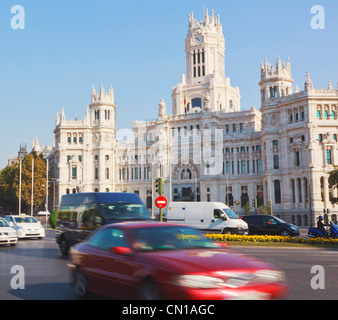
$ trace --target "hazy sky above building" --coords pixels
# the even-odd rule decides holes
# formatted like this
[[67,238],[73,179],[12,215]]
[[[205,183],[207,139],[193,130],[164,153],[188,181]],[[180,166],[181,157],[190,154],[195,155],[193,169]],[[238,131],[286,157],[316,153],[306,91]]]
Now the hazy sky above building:
[[[226,42],[225,63],[225,76],[230,77],[232,86],[241,88],[241,109],[260,108],[260,63],[265,57],[274,65],[279,54],[283,62],[290,58],[294,84],[303,89],[307,70],[315,88],[327,88],[329,79],[335,89],[338,81],[337,37],[338,31],[338,2],[334,0],[320,0],[315,2],[307,0],[290,1],[240,0],[236,1],[222,0],[119,1],[109,0],[16,0],[0,0],[0,82],[1,106],[0,129],[1,138],[0,153],[0,169],[7,165],[8,156],[16,157],[21,143],[26,143],[30,152],[33,139],[36,135],[41,145],[49,145],[53,143],[56,113],[64,107],[66,119],[83,119],[86,108],[90,103],[92,84],[98,91],[102,83],[107,91],[111,84],[114,88],[117,110],[117,129],[131,128],[134,120],[153,119],[157,117],[159,101],[163,98],[167,106],[167,113],[171,114],[171,90],[180,80],[181,73],[185,73],[185,40],[188,28],[189,14],[193,12],[196,19],[203,20],[205,7],[220,17]],[[311,7],[321,5],[325,10],[325,29],[315,29],[311,28]],[[21,5],[25,11],[25,28],[16,30],[11,27],[11,20],[16,15],[10,12],[14,5]]]

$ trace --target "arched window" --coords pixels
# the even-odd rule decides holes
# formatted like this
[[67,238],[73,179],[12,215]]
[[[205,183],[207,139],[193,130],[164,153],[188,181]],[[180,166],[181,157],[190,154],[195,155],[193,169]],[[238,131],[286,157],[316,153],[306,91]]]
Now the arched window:
[[328,118],[328,114],[327,110],[324,110],[324,118]]
[[317,110],[317,114],[316,112],[317,118],[321,118],[321,111],[319,110]]
[[202,108],[202,99],[200,98],[195,98],[191,100],[192,108],[198,107],[196,108]]

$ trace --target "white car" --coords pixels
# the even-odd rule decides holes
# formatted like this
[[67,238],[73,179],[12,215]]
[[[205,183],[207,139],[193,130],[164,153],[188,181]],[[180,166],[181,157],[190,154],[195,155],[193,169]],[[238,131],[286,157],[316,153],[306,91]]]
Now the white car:
[[9,215],[5,217],[5,219],[8,223],[11,226],[17,231],[17,235],[19,239],[24,238],[37,238],[41,239],[46,236],[45,235],[45,230],[41,223],[37,221],[34,217],[25,215]]
[[0,245],[6,244],[10,244],[11,246],[15,246],[18,240],[18,238],[17,233],[15,229],[9,226],[9,225],[4,219],[0,218]]

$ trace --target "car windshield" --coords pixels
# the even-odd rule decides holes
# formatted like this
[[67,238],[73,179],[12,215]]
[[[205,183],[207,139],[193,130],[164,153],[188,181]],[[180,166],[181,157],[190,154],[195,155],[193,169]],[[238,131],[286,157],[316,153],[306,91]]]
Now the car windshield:
[[279,218],[274,216],[273,218],[279,222],[282,223],[286,223],[286,222]]
[[230,219],[238,219],[238,217],[232,210],[227,208],[223,208],[223,210],[227,215]]
[[0,227],[9,227],[8,223],[4,220],[2,219],[0,219]]
[[16,217],[14,218],[16,223],[37,223],[37,219],[36,221],[35,218],[31,217]]
[[207,238],[199,231],[189,227],[169,226],[162,226],[160,227],[150,227],[138,228],[133,230],[134,240],[133,246],[135,250],[140,251],[147,252],[167,250],[180,250],[184,249],[209,248],[220,248],[219,244]]
[[149,220],[149,213],[142,203],[128,203],[122,202],[124,203],[103,203],[99,204],[99,209],[103,218],[107,220],[138,220],[136,219],[145,220]]

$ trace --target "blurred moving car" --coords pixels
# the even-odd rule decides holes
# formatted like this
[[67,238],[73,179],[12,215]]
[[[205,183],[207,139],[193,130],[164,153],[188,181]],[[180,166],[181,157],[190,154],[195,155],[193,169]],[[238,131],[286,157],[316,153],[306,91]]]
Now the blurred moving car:
[[124,193],[95,192],[91,193],[80,193],[63,195],[58,213],[56,241],[59,245],[62,254],[67,255],[70,247],[76,243],[80,242],[98,227],[102,225],[116,222],[132,220],[150,220],[150,214],[137,194],[133,193]]
[[16,231],[19,239],[26,238],[36,238],[41,239],[46,236],[45,235],[45,230],[41,223],[37,221],[34,217],[23,214],[19,214],[21,215],[9,215],[5,216],[5,220],[8,222],[9,226],[13,227]]
[[231,252],[220,244],[207,238],[198,230],[188,226],[170,223],[152,222],[123,222],[116,224],[104,225],[83,242],[72,247],[70,251],[70,263],[71,283],[76,294],[81,297],[87,297],[89,292],[112,298],[149,300],[158,299],[214,300],[223,299],[274,299],[285,298],[288,292],[288,286],[284,279],[284,273],[272,266],[260,261]]
[[291,236],[296,236],[300,235],[299,228],[293,225],[286,222],[279,218],[274,216],[260,215],[249,215],[240,217],[248,224],[249,228],[249,235],[256,234],[272,235]]
[[17,233],[15,229],[9,226],[7,222],[4,219],[0,218],[0,245],[6,244],[10,244],[11,246],[15,246],[18,240]]

